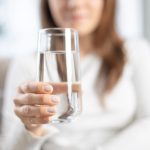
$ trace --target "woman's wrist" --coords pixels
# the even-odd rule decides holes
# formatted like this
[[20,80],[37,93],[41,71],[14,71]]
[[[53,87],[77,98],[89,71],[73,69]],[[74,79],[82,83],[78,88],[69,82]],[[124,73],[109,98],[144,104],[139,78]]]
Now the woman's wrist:
[[35,125],[31,124],[33,125],[25,125],[26,130],[33,134],[33,135],[41,137],[39,136],[45,136],[47,133],[43,126],[41,125]]

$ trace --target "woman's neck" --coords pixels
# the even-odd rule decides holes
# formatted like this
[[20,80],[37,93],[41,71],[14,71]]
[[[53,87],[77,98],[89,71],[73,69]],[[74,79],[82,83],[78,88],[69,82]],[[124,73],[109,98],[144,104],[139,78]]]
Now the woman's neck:
[[92,41],[92,37],[91,36],[87,36],[85,37],[80,37],[80,52],[81,58],[83,58],[87,55],[93,51],[94,47]]

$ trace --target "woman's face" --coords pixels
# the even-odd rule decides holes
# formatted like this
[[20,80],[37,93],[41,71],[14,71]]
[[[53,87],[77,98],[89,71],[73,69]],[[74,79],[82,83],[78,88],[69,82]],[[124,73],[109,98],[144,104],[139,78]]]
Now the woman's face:
[[104,0],[48,0],[51,13],[54,20],[54,21],[58,27],[67,27],[74,28],[78,30],[80,35],[82,36],[90,34],[96,29],[99,24],[101,18]]

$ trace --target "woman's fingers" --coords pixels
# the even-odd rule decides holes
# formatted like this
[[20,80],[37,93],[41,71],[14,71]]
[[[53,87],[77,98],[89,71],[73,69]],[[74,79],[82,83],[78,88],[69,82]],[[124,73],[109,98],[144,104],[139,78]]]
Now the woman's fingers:
[[53,89],[53,88],[50,84],[41,82],[28,82],[30,83],[25,83],[20,86],[19,87],[18,89],[19,93],[34,93],[41,94],[39,93],[43,94],[50,93],[48,94],[52,93]]
[[46,124],[50,122],[51,122],[51,117],[24,117],[20,118],[25,125],[39,124]]
[[61,94],[65,93],[66,94],[67,93],[69,88],[70,88],[72,92],[79,92],[81,88],[81,87],[80,83],[74,83],[68,86],[68,83],[66,82],[58,83],[60,82],[56,83],[51,83],[51,85],[53,88],[53,92],[51,93],[56,94]]
[[56,85],[55,88],[56,92],[53,92],[54,89],[53,88],[50,84],[51,83],[35,82],[29,82],[31,83],[22,84],[18,89],[18,93],[16,97],[14,98],[15,108],[14,110],[16,114],[22,121],[25,125],[39,124],[49,123],[51,121],[52,115],[53,117],[56,113],[56,106],[59,102],[60,101],[58,96],[53,95],[51,94],[58,93],[56,94],[64,93],[64,86]]
[[53,106],[59,103],[59,101],[60,101],[58,96],[47,94],[39,94],[27,93],[25,94],[21,94],[17,95],[14,99],[14,103],[17,105],[46,105]]
[[40,106],[25,105],[16,107],[15,106],[15,110],[14,110],[17,116],[20,117],[38,117],[47,116],[51,116],[55,115],[56,112],[55,107],[41,106]]
[[75,83],[68,87],[68,84],[66,82],[62,83],[51,83],[35,82],[29,82],[31,83],[26,83],[21,85],[18,89],[19,93],[29,93],[44,94],[61,94],[66,93],[68,92],[68,88],[70,88],[73,92],[77,92],[80,91],[80,87],[81,88],[79,83]]

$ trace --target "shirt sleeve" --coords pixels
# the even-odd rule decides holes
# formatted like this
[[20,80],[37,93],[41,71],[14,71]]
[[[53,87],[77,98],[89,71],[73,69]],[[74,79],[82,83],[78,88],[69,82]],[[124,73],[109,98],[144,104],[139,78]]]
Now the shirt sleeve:
[[54,135],[60,132],[54,127],[50,125],[49,124],[49,128],[48,129],[45,125],[45,130],[48,134],[44,136],[39,137],[32,134],[31,132],[27,131],[21,122],[17,122],[19,123],[15,125],[9,134],[10,135],[5,137],[8,139],[4,139],[3,145],[2,146],[2,150],[21,150],[19,149],[24,150],[37,150],[41,149],[41,148],[47,139],[51,138]]
[[[44,141],[48,138],[54,134],[58,132],[58,130],[56,128],[52,127],[47,128],[45,125],[45,129],[47,130],[47,136],[40,137],[36,137],[26,130],[23,124],[19,119],[14,113],[13,108],[13,97],[15,96],[17,87],[22,83],[28,81],[34,81],[35,77],[35,67],[30,60],[30,59],[25,60],[18,60],[13,62],[12,65],[9,70],[6,83],[5,89],[4,100],[3,115],[3,123],[2,127],[3,139],[3,144],[2,146],[4,150],[32,150],[30,149],[35,150],[40,149],[41,146]],[[31,70],[32,67],[32,72]]]
[[150,135],[150,85],[150,44],[143,40],[137,40],[132,43],[128,43],[126,48],[128,48],[129,62],[132,65],[133,69],[133,82],[135,89],[136,93],[137,105],[137,112],[135,121],[133,123],[123,130],[116,136],[106,143],[100,146],[102,147],[95,149],[98,150],[102,150],[100,149],[107,150],[149,150],[150,148],[150,141],[149,143]]

